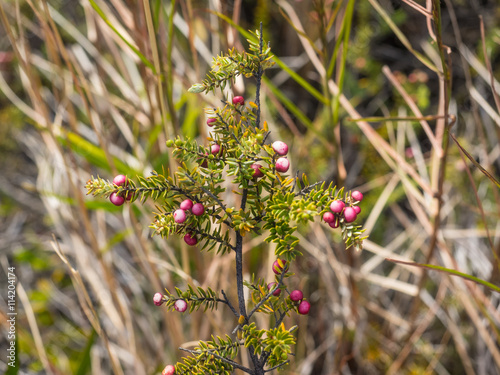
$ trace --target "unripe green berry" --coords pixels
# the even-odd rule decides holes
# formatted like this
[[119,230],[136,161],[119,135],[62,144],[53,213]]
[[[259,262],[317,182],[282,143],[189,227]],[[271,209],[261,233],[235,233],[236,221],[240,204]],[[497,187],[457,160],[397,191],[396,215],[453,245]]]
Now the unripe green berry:
[[176,141],[175,139],[175,145],[178,147],[180,147],[184,145],[184,143],[181,139],[177,139]]
[[172,140],[167,140],[166,142],[166,146],[170,148],[174,146],[174,141]]

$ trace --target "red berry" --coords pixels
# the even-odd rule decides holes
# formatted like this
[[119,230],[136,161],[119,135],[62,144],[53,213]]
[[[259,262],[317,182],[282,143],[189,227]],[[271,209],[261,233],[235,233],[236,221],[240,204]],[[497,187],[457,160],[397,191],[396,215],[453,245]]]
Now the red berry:
[[329,225],[332,228],[338,228],[339,226],[339,218],[337,217],[335,217],[334,221],[330,222]]
[[275,165],[276,169],[276,171],[283,173],[288,171],[290,164],[289,160],[286,158],[278,158]]
[[191,210],[191,209],[193,206],[193,202],[189,199],[185,199],[185,200],[181,202],[180,207],[181,210]]
[[334,214],[330,212],[327,212],[323,214],[323,221],[327,222],[325,223],[330,223],[334,221],[335,220],[335,216]]
[[307,301],[301,301],[298,307],[298,313],[302,315],[307,315],[310,309],[310,303]]
[[219,144],[213,144],[211,147],[211,154],[214,155],[218,155],[221,150],[221,148]]
[[358,214],[361,212],[361,208],[358,206],[353,206],[354,209],[357,215]]
[[194,215],[199,216],[203,215],[204,211],[205,211],[204,207],[202,203],[198,203],[194,204],[191,210]]
[[[269,291],[275,288],[276,284],[276,282],[272,282],[268,284],[267,287]],[[281,289],[277,288],[279,289],[277,289],[273,292],[273,296],[279,296],[281,292]]]
[[275,261],[274,262],[272,268],[273,272],[278,275],[280,275],[283,271],[287,272],[286,271],[288,267],[286,266],[287,262],[288,261],[284,260],[279,259]]
[[290,299],[295,302],[300,301],[303,299],[303,292],[299,290],[295,290],[290,293]]
[[115,185],[120,186],[126,183],[127,179],[128,178],[124,175],[121,174],[114,177],[113,182]]
[[122,206],[125,200],[122,196],[117,195],[116,191],[115,193],[114,191],[110,196],[109,198],[112,203],[116,206]]
[[175,375],[175,367],[172,365],[167,365],[162,372],[161,375]]
[[288,145],[285,143],[281,141],[275,141],[272,145],[273,150],[279,155],[281,156],[285,156],[288,152]]
[[185,243],[190,246],[193,246],[197,244],[197,240],[195,236],[190,235],[189,233],[185,235],[184,238]]
[[186,301],[182,299],[179,299],[175,301],[174,306],[175,310],[179,312],[185,312],[187,308],[187,303]]
[[343,210],[345,206],[345,204],[343,201],[339,200],[335,200],[331,203],[330,207],[331,211],[335,213],[341,213]]
[[163,303],[163,297],[161,293],[155,293],[155,294],[153,298],[154,304],[157,306],[161,306]]
[[233,97],[232,101],[234,105],[240,104],[238,105],[243,105],[245,101],[243,97],[241,96],[236,96],[234,97]]
[[186,219],[186,215],[184,210],[180,209],[178,209],[174,212],[173,217],[174,215],[174,221],[179,224],[180,224],[184,223]]
[[208,118],[206,122],[209,127],[213,127],[214,123],[218,120],[215,118]]
[[353,222],[356,220],[357,214],[353,207],[346,207],[344,211],[344,217],[346,222],[349,223]]
[[351,196],[354,199],[359,202],[360,200],[361,202],[363,198],[363,194],[360,192],[356,190],[357,191],[352,191]]
[[206,157],[200,157],[198,160],[199,165],[204,168],[207,168],[208,166],[208,161],[207,159],[208,153],[205,153]]
[[263,172],[261,170],[262,166],[258,164],[255,163],[251,165],[251,168],[254,169],[254,172],[252,176],[256,178],[259,178],[264,176]]

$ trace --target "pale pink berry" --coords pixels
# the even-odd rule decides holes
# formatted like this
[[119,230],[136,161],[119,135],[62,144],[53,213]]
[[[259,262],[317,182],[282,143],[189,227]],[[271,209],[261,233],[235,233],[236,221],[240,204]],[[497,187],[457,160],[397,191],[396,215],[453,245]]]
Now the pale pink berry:
[[160,293],[155,293],[155,294],[153,298],[154,304],[157,306],[161,306],[163,303],[163,295]]
[[343,210],[345,206],[345,204],[343,201],[339,200],[335,200],[331,203],[330,207],[331,211],[335,213],[341,213]]
[[339,226],[339,218],[337,217],[335,217],[334,221],[333,221],[329,223],[328,223],[331,228],[338,228]]
[[335,216],[334,214],[330,212],[327,212],[323,214],[323,221],[327,222],[325,223],[330,223],[334,221],[335,220]]
[[352,191],[351,196],[351,197],[357,201],[362,201],[363,197],[363,194],[360,192],[356,190],[357,191]]
[[199,216],[203,215],[205,209],[202,203],[195,203],[191,209],[191,210],[194,215]]
[[110,195],[109,200],[116,206],[122,206],[125,201],[125,199],[121,196],[116,194],[118,193],[114,192]]
[[280,275],[283,271],[287,272],[286,271],[288,267],[286,265],[287,261],[285,260],[277,259],[279,260],[274,261],[272,268],[273,272],[278,275]]
[[215,118],[208,118],[206,122],[209,127],[213,127],[214,123],[218,120]]
[[243,97],[241,96],[236,96],[234,97],[233,97],[232,101],[234,105],[240,104],[238,105],[243,105],[245,101]]
[[193,208],[193,204],[192,200],[188,199],[185,199],[185,200],[181,202],[180,207],[181,210],[191,210],[192,206]]
[[310,309],[310,303],[307,301],[301,301],[298,307],[298,313],[302,315],[307,315]]
[[346,207],[344,211],[344,214],[345,222],[350,223],[355,221],[357,216],[357,214],[353,207]]
[[174,221],[179,224],[180,224],[184,223],[186,219],[186,215],[185,211],[181,209],[176,209],[173,215],[174,217]]
[[295,290],[290,293],[290,299],[295,302],[300,301],[303,299],[303,292],[299,290]]
[[198,241],[197,240],[195,236],[188,233],[184,236],[184,240],[187,245],[192,246],[196,245]]
[[128,178],[124,175],[121,174],[114,177],[113,182],[115,185],[120,186],[126,183],[127,179]]
[[221,149],[220,145],[218,144],[214,144],[212,145],[211,146],[211,154],[215,155],[219,154],[219,153]]
[[256,178],[259,178],[264,176],[263,172],[261,170],[262,166],[258,164],[255,163],[251,165],[251,168],[254,169],[254,172],[252,176]]
[[288,152],[288,145],[285,143],[281,141],[275,141],[272,145],[273,150],[279,155],[281,156],[285,156]]
[[276,161],[275,168],[276,166],[276,171],[283,173],[287,172],[289,168],[290,164],[289,160],[286,158],[278,158]]
[[354,209],[357,215],[358,214],[361,212],[361,208],[358,206],[353,206]]
[[[269,291],[275,288],[276,284],[276,282],[272,282],[268,284],[267,287]],[[279,296],[281,292],[281,289],[277,288],[279,289],[277,289],[273,292],[273,296]]]
[[187,303],[186,301],[182,299],[179,299],[175,301],[174,306],[175,310],[179,312],[185,312],[187,308]]
[[163,370],[161,374],[162,375],[175,375],[175,367],[172,365],[167,365]]

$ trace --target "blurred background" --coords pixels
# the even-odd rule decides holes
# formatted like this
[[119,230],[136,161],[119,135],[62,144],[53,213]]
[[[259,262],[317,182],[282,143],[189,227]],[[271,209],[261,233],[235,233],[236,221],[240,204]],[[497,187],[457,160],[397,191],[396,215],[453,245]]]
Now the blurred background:
[[[499,285],[500,201],[498,182],[500,173],[500,70],[500,8],[496,0],[444,0],[435,18],[423,2],[374,0],[289,0],[181,1],[85,0],[79,1],[5,0],[0,3],[0,258],[1,269],[0,372],[11,374],[156,374],[183,355],[178,346],[192,348],[198,340],[231,332],[237,323],[225,309],[204,313],[181,314],[153,306],[153,293],[190,284],[226,291],[235,300],[234,258],[190,249],[179,239],[153,237],[149,226],[156,209],[153,202],[115,207],[108,201],[86,197],[85,184],[92,175],[111,180],[118,173],[147,176],[172,162],[164,141],[178,135],[207,143],[205,108],[218,105],[223,95],[193,95],[186,91],[209,71],[213,57],[233,47],[242,50],[248,46],[244,33],[261,25],[278,63],[267,72],[262,92],[262,114],[272,131],[270,139],[288,142],[293,171],[307,172],[310,182],[325,181],[364,193],[360,218],[369,237],[362,252],[346,251],[339,233],[319,221],[299,229],[302,255],[293,265],[295,288],[301,288],[313,306],[308,316],[290,316],[285,326],[299,325],[294,358],[283,374],[500,374],[500,293],[448,273],[390,261],[385,258],[442,266]],[[265,234],[245,242],[245,279],[254,275],[272,280],[271,265],[275,258],[272,246],[263,243]],[[17,368],[7,366],[7,268],[14,267],[17,280]],[[255,81],[238,78],[229,92],[251,99],[255,96]],[[271,324],[266,316],[257,318],[262,328]],[[479,162],[490,178],[473,165]],[[237,361],[249,364],[245,355]]]

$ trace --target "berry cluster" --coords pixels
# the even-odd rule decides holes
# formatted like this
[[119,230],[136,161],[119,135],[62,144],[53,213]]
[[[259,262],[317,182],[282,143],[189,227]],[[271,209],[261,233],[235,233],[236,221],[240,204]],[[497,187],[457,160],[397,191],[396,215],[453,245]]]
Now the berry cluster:
[[331,212],[325,212],[323,215],[323,221],[329,224],[330,227],[334,228],[338,228],[341,220],[345,221],[347,223],[351,223],[355,221],[357,217],[357,215],[361,212],[361,208],[357,204],[362,201],[363,197],[362,193],[358,191],[352,191],[351,195],[344,200],[335,200],[330,204],[330,208]]
[[[281,173],[285,173],[289,170],[290,164],[289,160],[284,156],[288,153],[288,145],[281,141],[277,141],[272,144],[272,147],[276,154],[280,156],[275,162],[275,167],[276,171]],[[250,166],[254,169],[253,178],[260,178],[264,176],[263,172],[261,171],[262,165],[255,163]]]
[[[186,199],[180,204],[179,209],[174,211],[173,215],[175,223],[179,224],[183,224],[186,220],[187,216],[186,212],[190,212],[196,216],[202,216],[205,211],[205,206],[201,203],[195,203],[190,199]],[[188,232],[184,237],[184,241],[190,246],[196,245],[198,241],[194,234]]]
[[[304,300],[303,292],[300,290],[294,290],[289,294],[289,298],[292,302],[297,308],[297,312],[302,315],[308,315],[310,308],[310,303]],[[278,259],[273,263],[272,268],[273,272],[278,276],[281,276],[282,273],[288,271],[288,265],[286,260]],[[267,285],[269,291],[275,289],[272,294],[277,297],[281,295],[281,289],[277,288],[275,290],[276,286],[279,286],[277,282],[272,282]]]
[[[178,298],[180,299],[175,300],[174,307],[175,310],[179,312],[185,312],[187,309],[187,303],[184,299]],[[161,306],[165,301],[164,296],[160,293],[156,293],[153,297],[153,301],[156,306]]]
[[[122,193],[120,194],[116,192],[112,192],[109,198],[112,203],[116,206],[120,206],[124,204],[125,200],[130,201],[133,197],[133,193],[130,192],[126,193]],[[121,174],[116,176],[113,180],[113,184],[117,186],[128,186],[128,180],[126,176]]]

